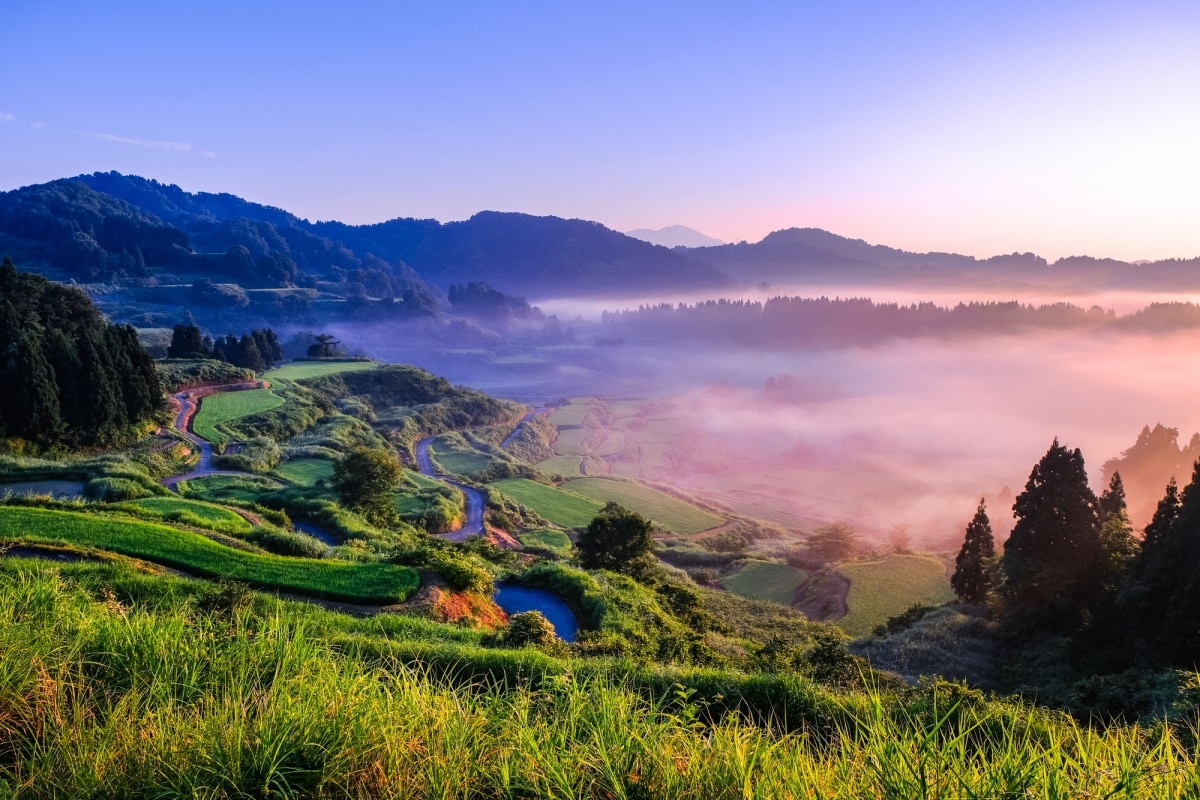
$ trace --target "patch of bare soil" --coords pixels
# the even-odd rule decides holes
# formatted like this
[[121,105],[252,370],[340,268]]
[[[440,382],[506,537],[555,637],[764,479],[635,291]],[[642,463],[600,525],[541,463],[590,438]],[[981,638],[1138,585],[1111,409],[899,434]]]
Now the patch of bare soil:
[[818,621],[835,621],[845,616],[848,611],[847,599],[850,586],[849,579],[832,567],[826,567],[818,572],[797,588],[795,607],[811,620]]

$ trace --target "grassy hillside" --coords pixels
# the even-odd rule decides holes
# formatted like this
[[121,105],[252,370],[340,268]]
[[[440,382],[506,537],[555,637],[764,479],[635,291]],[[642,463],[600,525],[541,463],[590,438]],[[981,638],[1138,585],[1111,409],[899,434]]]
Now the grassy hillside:
[[840,564],[837,569],[851,581],[847,600],[848,614],[837,624],[852,636],[860,636],[870,633],[873,628],[902,613],[917,602],[933,605],[949,602],[954,596],[942,562],[932,556],[912,555],[891,555],[871,561]]
[[698,508],[674,497],[646,486],[597,478],[581,478],[569,481],[562,487],[567,491],[590,499],[601,504],[612,501],[620,504],[675,532],[685,534],[697,533],[723,524],[724,520],[716,515]]
[[196,533],[163,525],[113,517],[36,508],[0,507],[0,538],[23,543],[46,543],[98,549],[145,559],[201,575],[242,581],[256,586],[299,592],[316,596],[372,603],[391,603],[403,600],[416,589],[419,581],[415,569],[380,563],[359,564],[341,561],[288,558],[235,549]]
[[527,506],[549,521],[565,527],[577,527],[586,526],[601,509],[602,504],[528,479],[518,478],[502,480],[490,485],[517,503]]
[[372,370],[380,366],[377,362],[356,360],[354,361],[301,361],[289,363],[264,373],[263,378],[269,381],[274,380],[288,380],[293,381],[346,372]]
[[587,798],[962,798],[1189,797],[1195,795],[1198,758],[1191,737],[1168,726],[1088,728],[1059,715],[995,700],[942,683],[894,695],[885,691],[833,693],[795,675],[743,675],[695,668],[671,669],[549,657],[531,650],[489,651],[477,647],[478,635],[428,623],[384,619],[357,621],[260,597],[246,604],[200,593],[185,581],[146,578],[121,568],[78,565],[63,567],[20,561],[0,565],[0,701],[5,709],[0,794],[33,798],[108,797]]

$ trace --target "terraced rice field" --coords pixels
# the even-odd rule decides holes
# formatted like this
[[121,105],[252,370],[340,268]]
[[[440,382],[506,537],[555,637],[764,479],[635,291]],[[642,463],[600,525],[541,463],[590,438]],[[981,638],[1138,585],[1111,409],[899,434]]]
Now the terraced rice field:
[[328,480],[333,476],[334,463],[327,459],[308,458],[304,459],[297,459],[281,462],[276,469],[275,472],[288,481],[300,485],[311,486],[316,484],[318,480]]
[[615,477],[633,480],[637,480],[641,478],[641,467],[637,462],[613,461],[609,463],[610,470],[610,474]]
[[600,510],[603,504],[547,485],[523,478],[499,480],[490,486],[514,501],[528,507],[552,523],[565,527],[585,527]]
[[195,434],[211,442],[227,441],[230,437],[216,429],[219,425],[281,406],[285,401],[276,395],[269,389],[254,389],[252,390],[224,392],[207,396],[201,399],[199,409],[193,418],[192,427]]
[[264,493],[279,488],[279,483],[268,479],[254,476],[228,475],[215,475],[206,477],[192,479],[179,484],[180,492],[197,499],[218,503],[230,501],[255,502]]
[[26,542],[79,546],[140,558],[200,575],[242,581],[258,587],[300,592],[311,595],[359,602],[388,603],[403,600],[417,588],[420,579],[414,569],[381,563],[360,564],[330,559],[303,559],[253,553],[228,547],[199,534],[160,524],[37,508],[0,507],[0,532],[11,539]]
[[545,549],[565,554],[573,547],[568,535],[563,531],[548,529],[541,529],[520,533],[518,537],[521,544],[527,547]]
[[194,522],[200,526],[233,533],[249,533],[253,528],[245,518],[235,512],[217,505],[175,497],[153,497],[122,502],[117,506],[145,509],[161,515],[166,519],[190,524]]
[[376,362],[366,361],[304,361],[290,363],[269,371],[263,374],[264,379],[269,380],[276,379],[293,381],[343,372],[361,371],[374,369],[379,366]]
[[582,425],[586,417],[590,411],[590,406],[585,404],[573,404],[575,403],[555,409],[548,418],[553,425],[560,427]]
[[618,455],[624,452],[626,447],[625,438],[623,432],[610,430],[605,433],[604,441],[598,444],[594,449],[595,454],[599,456],[613,456]]
[[583,456],[592,453],[592,449],[589,445],[589,441],[597,432],[588,428],[567,428],[559,430],[558,435],[552,445],[553,452],[560,456]]
[[537,463],[536,468],[553,475],[560,475],[564,477],[573,477],[582,475],[581,466],[583,460],[581,456],[555,456]]
[[635,511],[662,526],[677,533],[690,534],[710,529],[725,523],[722,518],[712,513],[691,505],[672,496],[646,486],[599,478],[582,478],[568,481],[562,488],[569,492],[586,497],[602,505],[610,501],[616,502],[629,509]]
[[847,600],[848,614],[836,623],[852,636],[869,634],[874,627],[903,612],[917,602],[933,605],[949,602],[955,597],[942,562],[930,556],[912,555],[891,555],[872,561],[840,564],[837,569],[851,581]]
[[792,606],[795,601],[796,590],[808,577],[807,573],[790,565],[749,559],[736,574],[723,580],[722,585],[726,590],[750,599],[771,601],[787,606]]
[[486,469],[492,460],[486,455],[472,450],[451,449],[440,442],[435,442],[429,451],[434,460],[444,470],[450,473],[466,476],[472,476]]

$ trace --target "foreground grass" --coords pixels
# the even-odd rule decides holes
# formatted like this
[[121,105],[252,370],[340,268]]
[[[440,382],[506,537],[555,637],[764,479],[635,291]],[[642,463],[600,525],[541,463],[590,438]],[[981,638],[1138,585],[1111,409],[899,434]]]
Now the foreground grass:
[[[736,711],[713,717],[690,688],[649,695],[618,675],[530,653],[504,655],[525,667],[524,677],[509,683],[458,678],[412,659],[402,642],[361,631],[330,637],[312,618],[240,608],[205,610],[188,602],[138,602],[106,587],[81,588],[41,565],[6,565],[0,587],[0,731],[0,797],[411,798],[972,798],[1195,797],[1198,790],[1196,750],[1168,727],[1089,729],[1061,716],[964,694],[930,692],[905,702],[877,693],[833,695],[810,686],[813,726],[788,733],[758,725]],[[483,662],[486,652],[464,646],[464,667]]]
[[596,478],[579,478],[567,482],[562,488],[569,492],[580,495],[601,504],[612,501],[638,513],[666,528],[680,534],[694,534],[723,524],[724,520],[716,515],[691,505],[672,496],[643,485]]
[[795,602],[797,588],[806,580],[807,575],[804,571],[786,564],[754,560],[749,560],[737,573],[721,581],[723,588],[738,595],[754,600],[764,600],[791,607]]
[[242,391],[224,392],[207,396],[201,399],[199,408],[192,421],[193,433],[213,443],[228,440],[228,436],[217,429],[218,425],[244,417],[270,410],[284,404],[284,399],[276,395],[269,389],[254,389]]
[[838,565],[838,570],[851,581],[847,601],[848,613],[837,624],[852,636],[867,635],[877,625],[885,623],[889,618],[900,614],[916,603],[939,605],[955,598],[942,562],[930,556],[896,554],[865,562],[850,562]]
[[57,544],[85,547],[144,559],[204,576],[237,580],[256,586],[354,602],[391,603],[403,600],[417,588],[420,579],[414,569],[379,563],[352,563],[340,561],[288,558],[245,551],[222,545],[202,535],[164,525],[96,515],[35,508],[0,507],[0,539],[19,542]]

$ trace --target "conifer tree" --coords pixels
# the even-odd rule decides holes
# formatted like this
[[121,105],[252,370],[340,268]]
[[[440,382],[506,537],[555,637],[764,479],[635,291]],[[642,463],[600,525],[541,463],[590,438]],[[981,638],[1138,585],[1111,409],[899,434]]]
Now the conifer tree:
[[956,568],[950,582],[958,598],[963,603],[979,604],[985,602],[993,588],[993,561],[995,554],[993,534],[984,499],[981,498],[973,519],[966,527],[964,542],[956,559]]
[[1004,621],[1013,632],[1059,631],[1068,632],[1078,629],[1094,605],[1100,548],[1100,530],[1097,498],[1088,486],[1083,457],[1079,449],[1068,450],[1055,439],[1051,447],[1034,468],[1023,492],[1015,500],[1014,511],[1017,521],[1005,546],[1001,564],[1004,576],[1002,587]]
[[1101,520],[1099,539],[1099,555],[1095,588],[1100,595],[1109,599],[1120,587],[1138,551],[1138,543],[1133,534],[1133,528],[1127,511],[1123,484],[1119,472],[1114,472],[1108,488],[1101,495],[1098,501]]

